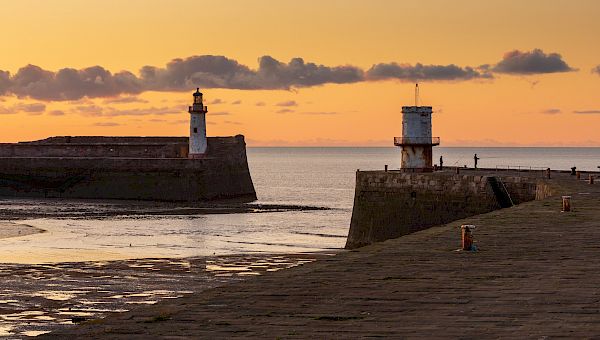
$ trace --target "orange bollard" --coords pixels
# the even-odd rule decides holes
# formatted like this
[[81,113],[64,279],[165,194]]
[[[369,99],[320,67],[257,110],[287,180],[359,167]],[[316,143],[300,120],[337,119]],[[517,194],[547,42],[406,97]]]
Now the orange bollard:
[[462,225],[461,228],[462,250],[466,251],[470,251],[474,250],[473,247],[473,229],[476,227],[473,225]]
[[571,196],[562,196],[562,212],[570,212],[571,210]]

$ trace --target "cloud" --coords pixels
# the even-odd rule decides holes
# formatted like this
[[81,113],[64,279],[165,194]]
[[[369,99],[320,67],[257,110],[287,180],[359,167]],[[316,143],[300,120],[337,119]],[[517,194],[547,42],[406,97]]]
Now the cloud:
[[265,106],[266,104],[267,103],[260,101],[262,102],[258,102],[254,105],[259,106]]
[[276,104],[276,106],[285,107],[299,106],[297,105],[299,104],[295,101],[293,100],[290,100],[282,102]]
[[237,125],[241,125],[241,123],[239,122],[227,120],[223,122],[227,124]]
[[19,112],[34,113],[41,113],[45,111],[46,107],[46,105],[42,103],[19,103],[12,106],[12,109]]
[[281,109],[275,112],[279,114],[290,113],[295,112],[294,110],[288,109]]
[[0,114],[4,115],[8,114],[12,114],[16,113],[15,111],[11,110],[8,108],[1,106],[0,107]]
[[209,113],[209,115],[214,116],[221,116],[230,115],[230,113],[229,112],[221,111],[219,112],[215,112]]
[[92,125],[102,127],[111,127],[120,126],[121,124],[113,122],[98,122]]
[[210,105],[221,104],[225,103],[224,101],[218,98],[217,98],[213,100],[208,103]]
[[544,114],[557,114],[562,113],[562,110],[557,108],[549,108],[551,109],[542,110],[541,113]]
[[[67,68],[51,71],[31,64],[21,68],[14,74],[0,70],[0,96],[15,95],[20,98],[31,98],[44,101],[84,101],[90,98],[105,98],[106,104],[129,103],[145,103],[146,101],[135,96],[146,91],[193,91],[195,87],[247,90],[294,90],[300,88],[332,84],[348,84],[360,82],[393,79],[404,81],[462,81],[493,78],[493,72],[515,74],[530,74],[574,71],[557,53],[546,54],[541,50],[535,49],[529,52],[509,51],[497,65],[483,65],[478,67],[449,65],[435,65],[391,63],[379,63],[366,70],[350,65],[328,66],[307,61],[299,57],[293,58],[288,62],[282,62],[270,56],[263,56],[258,59],[258,67],[253,69],[225,56],[205,55],[173,59],[163,67],[147,65],[141,68],[137,73],[126,70],[113,73],[101,66],[93,66],[81,69]],[[213,104],[225,103],[219,99],[214,99]]]
[[61,110],[53,110],[47,113],[50,115],[55,116],[61,116],[65,115],[65,112]]
[[31,64],[19,69],[12,77],[8,71],[0,71],[0,95],[13,94],[21,98],[26,97],[48,101],[72,101],[84,98],[115,97],[126,95],[134,95],[147,91],[189,91],[195,87],[255,90],[286,89],[315,86],[331,83],[352,83],[364,80],[363,72],[360,68],[352,66],[327,66],[305,61],[301,58],[293,58],[287,63],[281,62],[270,56],[264,56],[258,59],[258,69],[252,69],[224,56],[204,55],[173,59],[165,67],[143,66],[137,75],[129,71],[112,73],[101,66],[94,66],[82,69],[64,68],[54,72]]
[[183,124],[189,124],[189,119],[182,119],[178,120],[175,120],[170,122],[170,124],[176,125]]
[[6,94],[9,90],[11,86],[10,72],[0,70],[0,95],[2,95]]
[[111,107],[101,107],[94,105],[90,105],[86,106],[80,106],[76,107],[75,113],[90,116],[110,117],[123,116],[136,116],[159,115],[180,114],[185,111],[180,106],[172,107],[151,107],[147,108],[125,109],[122,110]]
[[336,115],[340,113],[336,112],[328,112],[324,111],[326,112],[303,112],[300,114],[309,115]]
[[546,54],[540,49],[536,49],[526,52],[522,52],[518,50],[507,52],[503,57],[503,59],[492,68],[493,71],[498,73],[517,74],[522,74],[524,75],[576,71],[572,68],[563,60],[561,55],[557,53],[552,53]]
[[577,110],[573,111],[573,113],[578,114],[600,114],[600,110]]
[[372,66],[366,73],[367,80],[376,80],[397,79],[403,81],[420,81],[424,80],[435,81],[446,81],[467,80],[485,78],[493,78],[492,74],[484,70],[479,71],[471,67],[460,67],[453,64],[449,65],[425,65],[418,63],[414,65],[393,63],[380,63]]
[[18,103],[8,107],[0,107],[0,114],[12,114],[20,112],[23,112],[31,114],[36,115],[42,114],[46,109],[46,105],[42,103]]
[[126,96],[124,97],[108,98],[103,101],[103,103],[108,104],[117,104],[136,103],[148,103],[149,101],[138,97],[136,96]]
[[110,97],[125,94],[136,94],[143,91],[143,85],[135,75],[128,71],[124,71],[113,74],[99,65],[78,70],[71,68],[64,68],[56,72],[48,71],[33,65],[27,65],[17,71],[15,75],[11,77],[10,92],[21,98],[26,97],[41,100],[52,101],[76,100],[86,97]]
[[306,87],[334,83],[351,83],[363,80],[362,70],[353,66],[340,66],[332,67],[306,62],[301,58],[294,58],[287,64],[279,61],[270,56],[259,57],[259,69],[253,70],[232,59],[222,56],[204,55],[202,56],[194,56],[184,59],[174,59],[163,68],[151,66],[144,66],[140,72],[142,81],[148,89],[160,91],[185,91],[197,86],[205,88],[252,89],[289,89],[295,87]]
[[236,100],[231,103],[233,105],[237,105],[242,104],[242,101],[240,100]]
[[596,66],[596,67],[592,69],[592,73],[596,73],[596,74],[600,75],[600,65]]

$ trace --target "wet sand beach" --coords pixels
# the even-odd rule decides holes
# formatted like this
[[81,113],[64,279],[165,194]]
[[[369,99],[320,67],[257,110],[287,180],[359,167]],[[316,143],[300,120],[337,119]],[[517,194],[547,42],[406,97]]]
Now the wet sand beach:
[[25,236],[39,233],[44,232],[44,230],[37,228],[24,224],[17,223],[5,221],[0,221],[0,239]]
[[[258,233],[251,239],[234,236],[241,231],[223,228],[216,222],[238,220],[238,224],[246,229],[244,221],[259,221],[284,218],[288,214],[302,214],[307,211],[316,212],[328,210],[318,207],[277,204],[239,204],[233,203],[183,204],[160,202],[41,199],[1,199],[0,204],[0,216],[7,221],[0,222],[0,236],[9,238],[0,239],[0,337],[19,338],[25,336],[36,336],[85,321],[183,296],[221,285],[248,279],[259,275],[305,264],[328,255],[321,253],[294,254],[293,250],[305,251],[300,243],[285,245],[286,239],[261,239]],[[217,238],[223,238],[232,244],[229,251],[212,252],[225,248],[223,244],[215,245],[205,240],[213,234]],[[306,230],[306,235],[292,236],[297,239],[317,237]],[[331,239],[326,233],[318,237]],[[238,255],[232,253],[244,246]],[[188,256],[197,253],[203,256]]]
[[208,257],[177,259],[137,259],[117,261],[100,261],[45,264],[0,264],[0,336],[11,337],[31,336],[71,327],[79,323],[177,298],[226,284],[233,283],[257,276],[310,263],[330,255],[322,254],[299,254],[295,255],[258,254],[218,257]]
[[[562,213],[560,195],[480,215],[334,256],[299,267],[268,274],[249,280],[219,287],[86,323],[52,334],[46,337],[159,338],[181,337],[212,338],[349,338],[382,337],[425,338],[432,337],[507,337],[534,338],[559,336],[572,338],[593,337],[600,333],[598,288],[600,277],[600,187],[563,175],[553,180],[563,193],[572,195],[573,212]],[[475,224],[478,252],[459,252],[461,224]]]

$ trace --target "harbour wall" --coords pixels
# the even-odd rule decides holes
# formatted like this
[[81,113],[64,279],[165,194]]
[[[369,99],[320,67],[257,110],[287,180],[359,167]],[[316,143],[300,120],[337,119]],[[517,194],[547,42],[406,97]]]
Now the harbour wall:
[[[245,141],[242,135],[231,137],[208,137],[208,152],[206,157],[201,159],[182,158],[177,152],[183,139],[177,137],[152,143],[142,137],[124,142],[123,138],[112,141],[101,140],[65,143],[40,141],[32,143],[5,144],[0,147],[0,197],[39,197],[181,201],[200,201],[226,199],[249,201],[255,200],[256,196],[247,163]],[[67,153],[64,143],[72,146]],[[7,157],[9,150],[14,153]],[[179,156],[170,158],[165,156]]]
[[452,221],[537,199],[542,199],[553,194],[554,189],[541,178],[526,176],[486,174],[482,171],[477,174],[453,174],[449,172],[419,173],[409,173],[397,171],[357,171],[354,204],[346,248],[351,249],[405,235],[434,226],[448,223]]

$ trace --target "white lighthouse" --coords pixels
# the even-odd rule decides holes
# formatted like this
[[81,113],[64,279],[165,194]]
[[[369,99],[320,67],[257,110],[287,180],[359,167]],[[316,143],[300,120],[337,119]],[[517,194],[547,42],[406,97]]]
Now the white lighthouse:
[[401,158],[401,169],[405,171],[422,172],[429,172],[433,170],[432,153],[432,147],[441,143],[439,137],[432,137],[432,129],[431,116],[433,111],[431,106],[419,106],[419,91],[418,84],[416,84],[415,91],[415,106],[402,106],[402,137],[394,137],[394,145],[402,147]]
[[205,115],[207,112],[207,106],[203,106],[203,95],[197,87],[197,91],[193,95],[194,98],[193,105],[189,107],[190,119],[190,128],[189,149],[188,158],[201,158],[205,156],[207,149],[206,120]]

